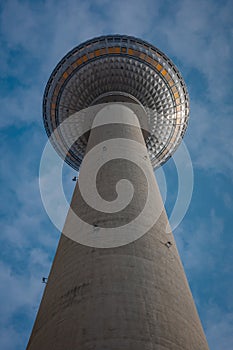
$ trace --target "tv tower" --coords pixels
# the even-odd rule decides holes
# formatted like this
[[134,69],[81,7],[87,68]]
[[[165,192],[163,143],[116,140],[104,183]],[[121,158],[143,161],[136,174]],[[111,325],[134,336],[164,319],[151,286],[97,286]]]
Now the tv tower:
[[185,84],[178,70],[168,57],[151,44],[133,37],[122,35],[108,35],[89,40],[73,49],[61,60],[52,73],[45,90],[43,105],[44,126],[51,142],[58,154],[72,167],[79,172],[70,207],[28,345],[26,350],[209,350],[175,243],[156,182],[153,171],[169,159],[181,142],[186,129],[189,113],[189,99]]

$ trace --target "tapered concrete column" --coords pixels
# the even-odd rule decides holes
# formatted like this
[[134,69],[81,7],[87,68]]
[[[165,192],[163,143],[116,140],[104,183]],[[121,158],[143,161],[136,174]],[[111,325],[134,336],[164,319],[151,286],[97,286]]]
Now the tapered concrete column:
[[[120,202],[118,212],[103,212],[104,204],[98,203],[98,197],[96,193],[92,196],[94,209],[84,199],[82,186],[77,183],[63,232],[74,239],[73,240],[62,234],[28,346],[28,350],[146,350],[207,350],[208,347],[172,234],[165,233],[168,221],[154,177],[153,184],[147,184],[153,171],[149,161],[140,126],[132,112],[120,106],[116,107],[109,106],[95,121],[89,138],[86,157],[91,156],[91,152],[101,143],[96,161],[104,163],[97,174],[96,181],[97,192],[106,201],[112,202],[117,200],[116,184],[122,179],[127,179],[132,183],[134,190],[130,203],[122,208]],[[89,244],[92,238],[96,245],[98,234],[104,245],[103,236],[99,235],[102,228],[106,229],[106,235],[118,227],[128,227],[129,231],[125,230],[125,240],[129,239],[130,243],[115,248],[103,248],[89,247],[76,242],[87,235]],[[140,238],[133,240],[143,228],[147,227],[149,216],[142,216],[139,224],[140,230],[135,225],[135,233],[129,223],[137,219],[147,204],[149,194],[155,206],[149,206],[145,215],[151,215],[157,218],[151,228]],[[111,140],[117,139],[130,140],[132,148],[123,150],[122,158],[113,159],[105,163],[109,158]],[[86,232],[77,232],[81,228],[75,224],[73,212],[89,225]],[[108,244],[115,243],[118,239],[106,237]],[[92,183],[88,183],[90,174],[85,173],[88,185],[91,191]],[[105,125],[101,125],[109,114],[109,119]],[[133,162],[126,158],[132,153]],[[113,117],[117,110],[118,117],[116,121]],[[149,185],[153,188],[152,193],[148,193]],[[87,170],[81,168],[80,173]],[[116,230],[116,234],[122,234]]]

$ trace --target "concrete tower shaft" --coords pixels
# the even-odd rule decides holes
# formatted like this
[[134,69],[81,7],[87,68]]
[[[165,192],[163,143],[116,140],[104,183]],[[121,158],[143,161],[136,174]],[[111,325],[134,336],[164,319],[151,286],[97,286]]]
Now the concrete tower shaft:
[[[105,142],[114,138],[133,140],[144,149],[144,154],[136,164],[125,159],[125,155],[106,164],[98,173],[96,185],[99,193],[106,201],[114,201],[116,197],[116,183],[121,179],[127,179],[133,184],[134,190],[131,202],[117,213],[105,213],[92,208],[87,204],[82,196],[82,190],[77,182],[70,208],[42,300],[28,345],[27,350],[95,350],[209,350],[176,247],[172,233],[166,234],[168,221],[155,178],[153,184],[153,201],[154,205],[148,215],[153,215],[158,211],[158,219],[146,234],[128,244],[113,248],[95,248],[82,245],[75,241],[77,227],[72,220],[74,213],[92,227],[92,231],[81,233],[95,238],[101,228],[110,228],[123,227],[136,218],[146,204],[148,193],[148,184],[145,177],[145,173],[153,174],[153,169],[150,162],[146,160],[148,152],[139,124],[132,124],[132,113],[119,106],[120,122],[116,124],[112,123],[110,104],[109,109],[110,124],[102,125],[93,125],[88,141],[85,158],[99,144],[103,145],[99,156],[104,158],[109,151]],[[124,232],[132,238],[134,233],[132,229]],[[137,156],[137,146],[129,151]],[[141,222],[142,228],[149,218],[145,217]],[[105,109],[103,118],[107,118]],[[87,179],[90,174],[84,173]],[[83,170],[81,164],[80,177]],[[137,164],[142,164],[141,169]]]

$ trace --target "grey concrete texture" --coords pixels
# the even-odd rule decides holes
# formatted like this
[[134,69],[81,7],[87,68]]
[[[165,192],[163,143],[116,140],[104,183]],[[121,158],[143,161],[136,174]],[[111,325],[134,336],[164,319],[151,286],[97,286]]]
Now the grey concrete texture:
[[[85,246],[74,241],[62,234],[60,240],[37,316],[28,345],[27,350],[179,350],[208,350],[208,346],[176,246],[172,233],[166,234],[166,228],[168,221],[167,216],[163,207],[161,196],[156,194],[155,201],[160,203],[163,209],[158,219],[153,226],[145,235],[129,244],[113,248],[98,248]],[[146,184],[144,176],[140,170],[130,162],[117,160],[117,165],[110,164],[100,171],[97,183],[98,190],[106,200],[112,200],[114,196],[114,186],[121,176],[132,180],[135,188],[134,196],[131,203],[118,216],[114,213],[107,216],[103,213],[91,209],[84,201],[77,183],[70,207],[87,222],[94,225],[98,220],[98,227],[112,227],[126,224],[137,215],[145,203]],[[114,128],[114,124],[101,127],[95,127],[90,134],[87,152],[104,138],[123,137],[127,132],[127,137],[136,140],[143,145],[144,141],[140,128],[132,126]],[[69,225],[69,214],[65,225]]]

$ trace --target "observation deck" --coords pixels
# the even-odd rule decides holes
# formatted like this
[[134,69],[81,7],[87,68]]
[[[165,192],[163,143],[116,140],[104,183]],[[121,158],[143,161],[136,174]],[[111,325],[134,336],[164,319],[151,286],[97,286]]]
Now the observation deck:
[[70,147],[68,141],[74,131],[73,127],[62,129],[57,128],[71,116],[92,106],[104,102],[132,102],[142,108],[147,118],[147,132],[144,136],[152,166],[156,168],[166,162],[172,155],[180,143],[186,130],[189,114],[189,98],[185,83],[177,68],[167,56],[154,46],[142,40],[130,36],[120,35],[109,35],[92,39],[74,48],[60,61],[52,73],[45,89],[43,104],[43,116],[46,132],[52,144],[61,157],[74,169],[78,170],[84,156],[88,138],[88,133],[78,138]]

